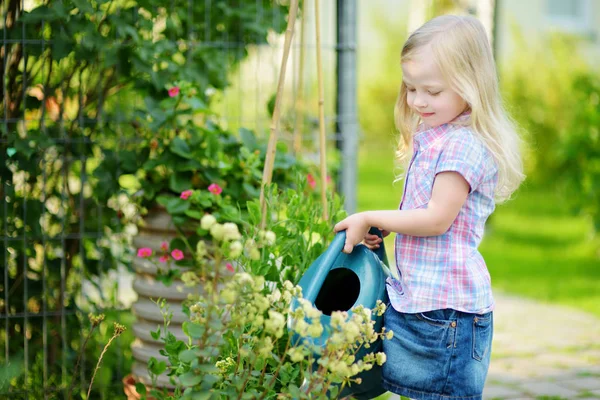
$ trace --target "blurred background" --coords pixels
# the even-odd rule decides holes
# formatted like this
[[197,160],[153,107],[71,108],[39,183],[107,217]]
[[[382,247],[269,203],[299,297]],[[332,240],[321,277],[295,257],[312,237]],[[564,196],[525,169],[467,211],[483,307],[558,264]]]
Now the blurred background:
[[[160,103],[169,88],[192,83],[197,93],[191,108],[209,114],[227,131],[239,136],[240,128],[250,129],[259,137],[267,137],[281,60],[288,1],[248,0],[178,0],[165,4],[151,0],[122,2],[3,0],[0,30],[2,80],[0,110],[2,196],[0,242],[0,363],[0,395],[10,392],[18,398],[48,398],[74,374],[89,380],[89,362],[98,359],[98,345],[85,357],[78,371],[71,370],[83,338],[87,313],[100,310],[111,320],[128,324],[134,319],[129,310],[137,295],[131,290],[131,237],[136,231],[128,197],[139,189],[139,177],[126,172],[128,160],[119,159],[118,152],[150,145],[133,121],[151,133],[153,120],[144,125],[142,113],[165,119]],[[513,199],[499,206],[490,220],[481,249],[487,262],[495,291],[526,312],[528,304],[547,306],[557,311],[555,326],[577,324],[572,319],[561,320],[558,315],[578,315],[585,321],[581,327],[600,327],[600,116],[600,0],[322,0],[320,10],[329,168],[350,211],[397,208],[402,194],[402,181],[393,183],[400,171],[393,165],[397,136],[393,123],[393,107],[401,80],[400,49],[408,34],[433,16],[449,13],[472,14],[481,19],[489,33],[497,61],[501,90],[509,111],[518,124],[525,143],[524,154],[527,179]],[[299,154],[314,164],[318,163],[318,105],[314,1],[307,0],[298,20],[285,83],[280,151]],[[101,399],[123,393],[119,381],[130,369],[132,335],[126,332],[112,348],[97,379]],[[594,331],[586,328],[589,338],[573,354],[590,365],[600,365],[600,344]],[[499,330],[499,344],[519,341],[517,326]],[[495,354],[512,360],[513,353],[495,343]],[[539,332],[527,324],[532,342]],[[546,350],[526,348],[519,355]],[[385,242],[392,258],[392,237]],[[293,142],[299,129],[302,145]],[[591,376],[597,381],[600,373],[597,369]]]

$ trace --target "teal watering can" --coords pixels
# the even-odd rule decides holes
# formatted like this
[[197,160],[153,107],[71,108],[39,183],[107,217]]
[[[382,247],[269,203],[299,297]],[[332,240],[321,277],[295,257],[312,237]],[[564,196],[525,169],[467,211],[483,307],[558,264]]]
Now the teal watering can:
[[[376,306],[377,300],[388,303],[388,298],[386,290],[386,278],[390,275],[386,253],[382,242],[380,248],[373,251],[362,244],[356,245],[350,255],[342,252],[346,237],[346,231],[338,232],[326,251],[318,257],[308,269],[301,279],[299,285],[302,289],[304,298],[311,302],[316,308],[322,311],[321,322],[323,326],[323,334],[316,338],[303,338],[295,337],[294,340],[303,340],[309,344],[321,347],[325,344],[331,333],[330,325],[331,319],[330,315],[334,311],[348,311],[352,308],[359,305],[372,309]],[[371,370],[365,371],[358,375],[362,380],[361,385],[353,384],[349,387],[344,387],[339,397],[351,395],[358,399],[372,399],[386,392],[381,385],[381,367],[375,365]],[[355,355],[357,361],[370,352],[380,352],[382,347],[381,338],[368,349],[363,348]],[[375,321],[375,331],[380,332],[383,324],[383,316],[372,315]],[[381,232],[375,228],[371,228],[370,233],[376,234],[381,237]],[[299,306],[298,301],[292,301],[293,310]]]

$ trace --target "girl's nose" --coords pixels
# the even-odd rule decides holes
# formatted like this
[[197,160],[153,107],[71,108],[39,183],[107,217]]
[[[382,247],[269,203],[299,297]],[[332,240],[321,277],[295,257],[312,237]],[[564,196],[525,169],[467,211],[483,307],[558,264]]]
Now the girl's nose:
[[415,107],[423,108],[427,106],[427,104],[424,100],[422,96],[418,95],[416,97],[415,95],[414,103],[413,101]]

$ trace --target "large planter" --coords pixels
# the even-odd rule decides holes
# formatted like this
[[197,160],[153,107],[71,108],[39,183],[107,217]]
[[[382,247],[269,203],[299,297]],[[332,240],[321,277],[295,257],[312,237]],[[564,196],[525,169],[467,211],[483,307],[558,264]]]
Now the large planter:
[[[133,283],[133,289],[138,294],[138,299],[131,308],[137,319],[132,329],[135,337],[132,347],[134,361],[131,372],[135,380],[148,385],[153,385],[147,370],[148,360],[153,357],[160,361],[168,362],[166,357],[162,356],[158,351],[165,347],[162,341],[153,339],[150,332],[161,328],[161,336],[165,335],[164,328],[164,318],[160,308],[155,302],[160,299],[165,299],[169,312],[173,314],[167,330],[181,340],[188,340],[182,329],[182,323],[188,319],[182,310],[182,302],[187,299],[189,294],[197,293],[201,287],[187,287],[179,280],[174,280],[172,284],[168,286],[156,280],[158,270],[155,264],[157,257],[147,258],[134,257],[133,264],[136,273]],[[138,235],[132,240],[136,249],[147,247],[153,249],[154,254],[160,251],[161,242],[169,242],[177,236],[171,217],[164,209],[157,208],[152,210],[144,219],[144,224],[140,226]],[[165,374],[158,377],[156,387],[174,388]],[[170,268],[177,268],[172,264]]]

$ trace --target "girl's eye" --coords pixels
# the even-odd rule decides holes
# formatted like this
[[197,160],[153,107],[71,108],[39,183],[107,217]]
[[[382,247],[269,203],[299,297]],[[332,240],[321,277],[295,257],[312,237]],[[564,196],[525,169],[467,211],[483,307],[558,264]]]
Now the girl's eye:
[[413,88],[408,88],[406,89],[410,92],[414,92],[417,91]]
[[430,92],[428,93],[432,96],[436,96],[440,94],[442,92],[440,91],[438,92]]

